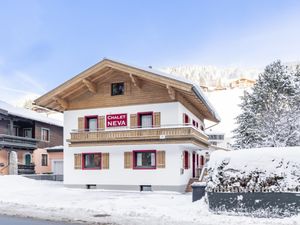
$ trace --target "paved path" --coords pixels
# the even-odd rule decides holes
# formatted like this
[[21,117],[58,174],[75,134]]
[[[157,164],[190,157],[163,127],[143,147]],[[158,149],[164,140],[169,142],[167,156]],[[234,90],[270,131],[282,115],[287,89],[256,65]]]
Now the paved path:
[[54,222],[39,220],[30,219],[26,218],[15,217],[1,216],[0,214],[0,225],[76,225],[74,224],[65,223],[59,222]]

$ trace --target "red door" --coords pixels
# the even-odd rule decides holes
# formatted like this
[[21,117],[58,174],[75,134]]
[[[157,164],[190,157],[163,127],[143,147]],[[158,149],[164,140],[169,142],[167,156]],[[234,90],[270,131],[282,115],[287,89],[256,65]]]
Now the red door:
[[194,152],[192,157],[193,159],[192,169],[193,175],[193,179],[195,177],[196,173],[195,174],[196,166],[196,156]]

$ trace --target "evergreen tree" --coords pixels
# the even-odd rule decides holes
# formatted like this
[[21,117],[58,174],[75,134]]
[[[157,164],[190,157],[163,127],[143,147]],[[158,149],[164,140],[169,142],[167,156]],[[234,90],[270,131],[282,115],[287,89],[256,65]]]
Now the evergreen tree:
[[242,112],[236,119],[238,126],[234,133],[235,142],[234,147],[239,148],[268,147],[293,146],[300,145],[300,132],[299,128],[300,118],[300,101],[299,97],[300,81],[300,72],[299,67],[294,71],[290,69],[279,61],[276,61],[266,67],[263,73],[259,77],[256,84],[255,84],[250,93],[246,92],[243,97],[241,107]]

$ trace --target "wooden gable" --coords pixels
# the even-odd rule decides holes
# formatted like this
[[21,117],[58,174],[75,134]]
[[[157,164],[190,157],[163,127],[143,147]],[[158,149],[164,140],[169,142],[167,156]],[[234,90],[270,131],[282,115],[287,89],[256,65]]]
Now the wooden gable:
[[[202,120],[207,119],[218,123],[218,119],[207,104],[200,99],[193,91],[193,85],[176,79],[159,75],[154,72],[149,71],[130,66],[110,60],[105,59],[90,68],[41,97],[34,102],[40,106],[61,112],[67,110],[92,108],[121,106],[138,104],[159,103],[179,101],[199,118]],[[116,96],[111,96],[111,83],[125,82],[125,91],[124,95]]]

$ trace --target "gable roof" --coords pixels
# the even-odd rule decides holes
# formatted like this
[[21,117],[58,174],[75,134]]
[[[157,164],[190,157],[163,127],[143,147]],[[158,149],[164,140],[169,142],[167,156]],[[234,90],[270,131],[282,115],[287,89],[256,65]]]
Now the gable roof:
[[[187,93],[192,94],[197,98],[200,104],[204,105],[208,112],[205,119],[207,119],[215,122],[219,122],[220,118],[216,111],[208,100],[199,86],[194,84],[190,81],[181,76],[177,76],[165,73],[155,69],[137,66],[126,63],[120,61],[104,58],[103,60],[67,81],[34,101],[36,104],[44,107],[59,111],[64,111],[64,108],[57,106],[60,104],[55,104],[55,102],[66,102],[60,99],[60,95],[73,87],[73,88],[80,83],[85,79],[102,70],[109,68],[127,72],[136,76],[142,79],[151,79],[157,82],[165,84]],[[109,72],[109,70],[105,70],[107,71],[103,73]]]
[[28,119],[45,123],[61,127],[63,126],[63,122],[61,121],[50,118],[49,118],[31,110],[23,108],[17,107],[15,107],[7,103],[0,100],[0,110],[6,114]]

